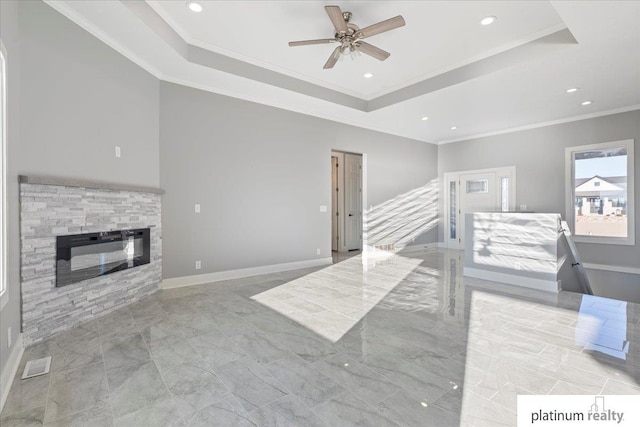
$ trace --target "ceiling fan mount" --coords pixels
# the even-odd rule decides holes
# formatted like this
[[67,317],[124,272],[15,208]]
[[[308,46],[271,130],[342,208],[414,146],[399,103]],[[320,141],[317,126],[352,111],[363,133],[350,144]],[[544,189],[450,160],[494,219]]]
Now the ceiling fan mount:
[[346,55],[350,55],[353,59],[361,52],[382,61],[386,60],[391,54],[362,40],[369,37],[404,26],[405,22],[402,16],[397,16],[361,29],[356,25],[350,22],[352,18],[352,13],[347,11],[342,12],[338,6],[325,6],[325,10],[333,24],[336,32],[333,39],[326,39],[310,40],[289,42],[289,46],[293,47],[309,45],[333,43],[341,44],[335,48],[328,60],[324,65],[324,69],[329,69],[334,67],[338,60]]

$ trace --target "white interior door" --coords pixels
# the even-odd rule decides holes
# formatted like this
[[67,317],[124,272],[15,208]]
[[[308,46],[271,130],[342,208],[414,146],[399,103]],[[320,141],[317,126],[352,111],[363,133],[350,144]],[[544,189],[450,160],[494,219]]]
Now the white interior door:
[[338,199],[339,190],[338,175],[338,158],[331,156],[331,176],[332,208],[332,251],[338,251],[339,228],[338,215]]
[[458,223],[458,232],[460,248],[464,248],[465,234],[465,218],[467,213],[480,212],[492,212],[500,210],[497,185],[496,172],[484,172],[480,173],[464,174],[460,176],[459,196],[460,204]]
[[451,172],[445,173],[443,177],[445,206],[444,213],[445,232],[443,237],[447,247],[453,249],[464,249],[464,221],[466,213],[485,211],[499,211],[506,212],[516,210],[516,170],[514,166],[496,168],[479,170]]
[[362,157],[359,155],[345,154],[345,209],[346,213],[345,218],[345,242],[346,250],[358,250],[362,249]]

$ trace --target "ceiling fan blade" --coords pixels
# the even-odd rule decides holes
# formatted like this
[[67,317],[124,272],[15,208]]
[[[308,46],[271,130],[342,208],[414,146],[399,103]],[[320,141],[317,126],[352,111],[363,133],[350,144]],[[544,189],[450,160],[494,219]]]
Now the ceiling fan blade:
[[302,46],[309,45],[326,44],[336,42],[336,40],[334,39],[318,39],[314,40],[294,41],[288,43],[290,47]]
[[404,26],[405,22],[401,15],[380,22],[364,28],[359,31],[358,34],[361,38],[369,37]]
[[390,55],[390,53],[384,50],[363,41],[359,41],[357,44],[359,51],[381,61],[386,60]]
[[326,69],[330,69],[334,67],[338,60],[340,53],[341,46],[337,46],[332,53],[328,60],[325,64],[323,68]]
[[337,32],[342,32],[346,33],[348,30],[347,24],[344,18],[341,10],[339,6],[325,6],[325,10],[333,24]]

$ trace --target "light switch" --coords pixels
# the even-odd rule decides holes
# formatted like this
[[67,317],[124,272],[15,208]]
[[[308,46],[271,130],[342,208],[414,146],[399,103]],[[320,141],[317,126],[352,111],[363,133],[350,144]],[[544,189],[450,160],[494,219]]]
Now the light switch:
[[121,147],[119,146],[115,146],[115,157],[120,158],[121,156]]
[[201,211],[201,209],[200,204],[195,204],[195,213],[200,213]]
[[325,205],[321,205],[320,208],[320,212],[327,212],[327,206]]

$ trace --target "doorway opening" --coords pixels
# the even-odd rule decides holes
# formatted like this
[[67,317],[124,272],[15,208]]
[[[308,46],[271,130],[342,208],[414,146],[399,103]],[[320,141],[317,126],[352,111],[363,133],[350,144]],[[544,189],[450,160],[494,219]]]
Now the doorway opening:
[[331,223],[332,243],[332,252],[335,258],[342,259],[348,253],[352,255],[362,250],[363,246],[363,155],[359,154],[337,151],[331,151],[331,207],[332,219]]
[[503,212],[514,211],[516,207],[516,171],[515,166],[506,167],[444,173],[445,217],[445,232],[444,239],[446,247],[453,249],[463,249],[465,234],[465,213],[480,212]]

